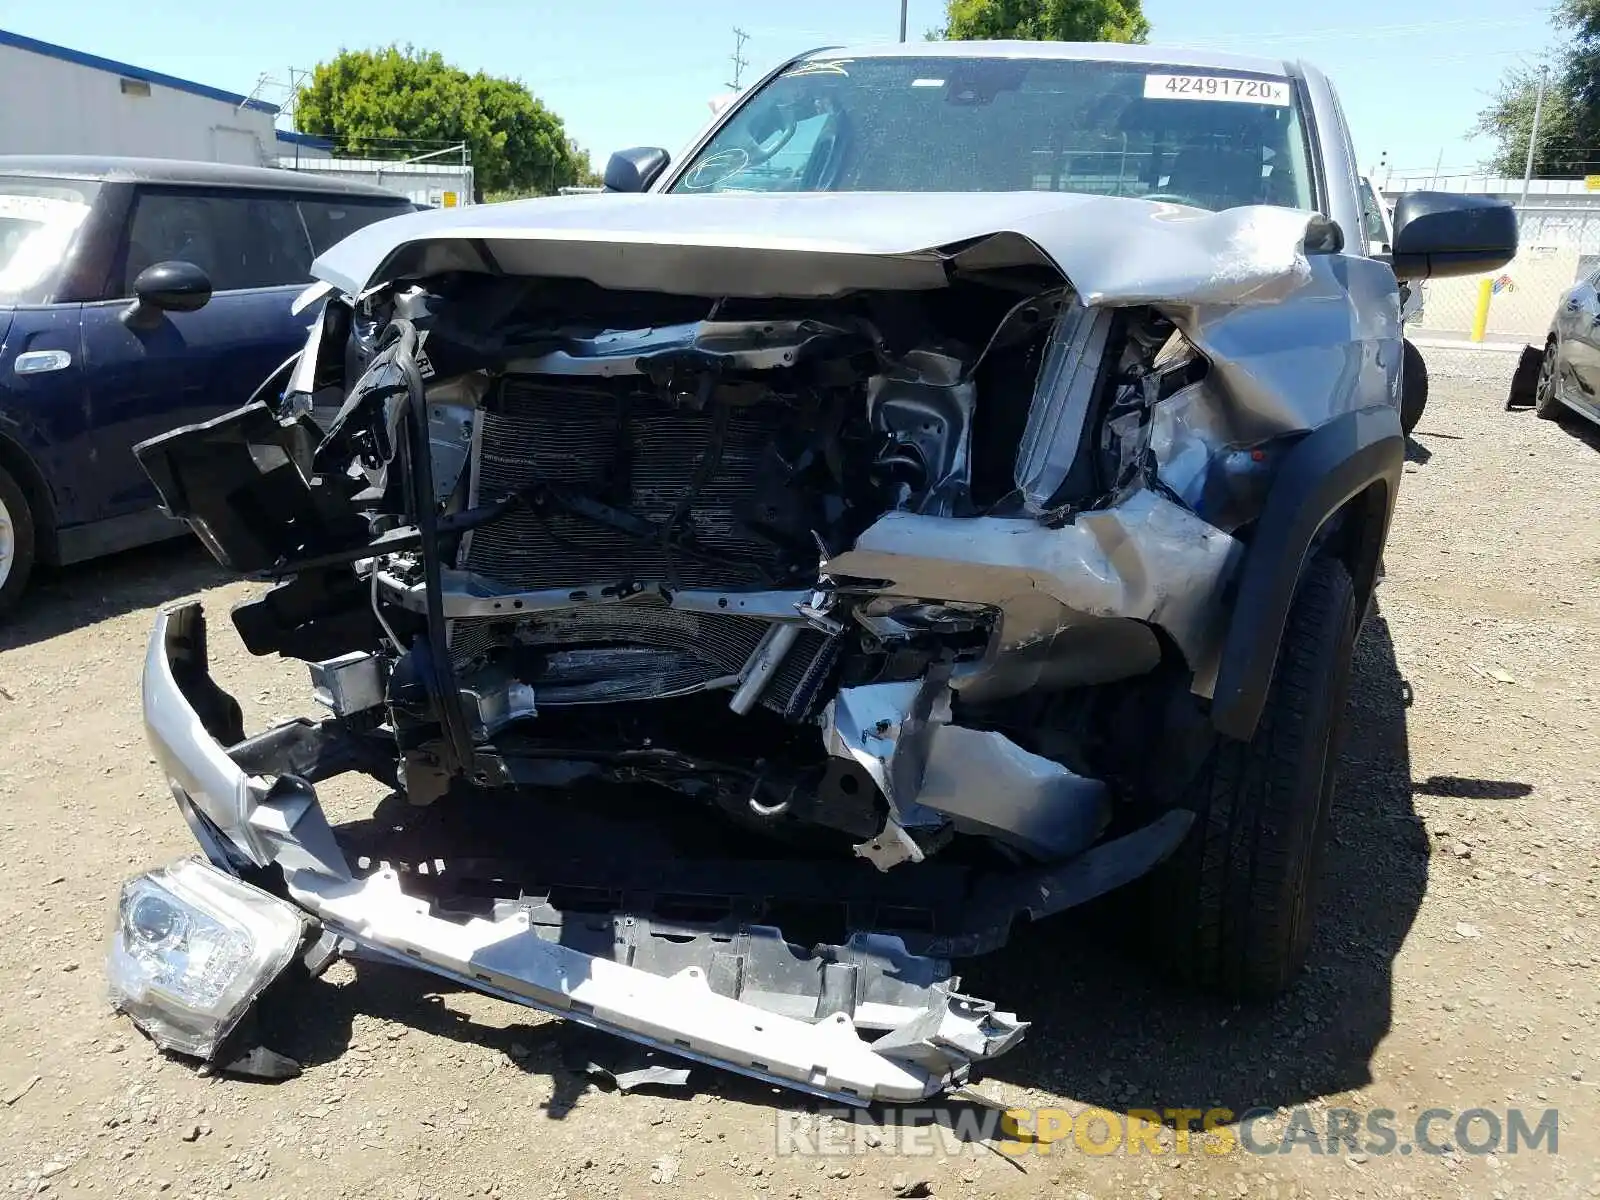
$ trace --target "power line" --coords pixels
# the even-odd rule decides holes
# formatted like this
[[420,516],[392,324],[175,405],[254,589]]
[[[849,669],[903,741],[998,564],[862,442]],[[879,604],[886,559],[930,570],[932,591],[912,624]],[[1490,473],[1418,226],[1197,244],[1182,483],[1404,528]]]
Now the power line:
[[734,27],[733,32],[736,39],[736,48],[730,57],[733,65],[733,80],[726,85],[736,92],[742,90],[742,73],[744,68],[749,65],[749,61],[742,55],[743,47],[750,35],[740,27]]

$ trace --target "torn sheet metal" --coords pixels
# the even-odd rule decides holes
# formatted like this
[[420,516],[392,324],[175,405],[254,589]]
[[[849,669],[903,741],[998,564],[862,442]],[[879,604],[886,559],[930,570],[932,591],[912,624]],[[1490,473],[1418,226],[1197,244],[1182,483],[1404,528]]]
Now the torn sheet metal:
[[980,205],[961,193],[819,193],[776,195],[583,195],[419,212],[365,226],[318,257],[312,274],[355,297],[384,282],[456,271],[581,278],[607,288],[746,297],[818,297],[865,289],[926,289],[946,286],[949,271],[1028,265],[1054,265],[1091,307],[1139,303],[1244,304],[1280,300],[1304,284],[1309,274],[1306,251],[1308,229],[1320,237],[1323,218],[1297,210],[1255,205],[1214,213],[1170,203],[1062,192],[986,193]]
[[918,802],[952,818],[960,831],[985,834],[1044,861],[1063,861],[1089,848],[1103,831],[1109,816],[1109,792],[1104,782],[1080,776],[1060,764],[1023,749],[998,732],[947,724],[936,729]]
[[896,854],[893,848],[900,834],[952,821],[957,829],[993,837],[1044,861],[1059,861],[1088,848],[1104,829],[1109,794],[1103,782],[1079,776],[1058,763],[1026,751],[998,732],[971,729],[952,724],[948,682],[937,673],[921,681],[867,685],[842,689],[823,714],[824,742],[830,753],[859,763],[882,789],[893,811],[889,828],[856,851],[882,869],[921,858],[920,853]]
[[[1081,513],[1066,525],[1053,529],[1032,519],[992,517],[953,519],[898,512],[886,514],[863,533],[854,548],[824,561],[823,570],[834,579],[880,580],[883,594],[992,605],[1001,615],[998,637],[983,665],[952,680],[957,689],[977,689],[1007,673],[1008,659],[1031,646],[1048,646],[1060,631],[1098,619],[1125,619],[1158,625],[1173,638],[1196,675],[1196,691],[1207,686],[1215,668],[1223,622],[1223,591],[1242,551],[1235,539],[1164,497],[1142,489],[1112,508]],[[1038,683],[1038,674],[1008,681],[1006,691],[1019,691]],[[1115,632],[1101,628],[1093,641],[1101,647]]]
[[1376,397],[1386,397],[1398,407],[1401,363],[1399,300],[1390,269],[1381,262],[1355,256],[1313,256],[1305,284],[1288,303],[1260,306],[1203,305],[1169,313],[1185,336],[1209,360],[1210,391],[1225,414],[1234,446],[1248,445],[1286,434],[1307,431],[1347,412],[1373,404]]
[[1202,381],[1178,391],[1150,409],[1149,448],[1157,462],[1157,478],[1169,493],[1217,528],[1230,532],[1255,517],[1259,512],[1275,463],[1234,425],[1230,401],[1217,395],[1212,382]]

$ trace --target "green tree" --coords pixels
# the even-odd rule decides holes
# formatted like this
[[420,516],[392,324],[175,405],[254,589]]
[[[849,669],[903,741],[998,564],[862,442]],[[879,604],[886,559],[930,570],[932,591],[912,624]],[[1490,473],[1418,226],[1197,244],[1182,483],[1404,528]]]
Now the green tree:
[[1131,42],[1141,43],[1147,40],[1151,27],[1142,12],[1141,0],[946,0],[946,25],[933,36],[951,40],[981,40],[1004,39]]
[[[1600,173],[1600,0],[1561,0],[1552,17],[1561,42],[1544,71],[1545,89],[1534,159],[1534,174],[1549,177],[1573,177]],[[1509,176],[1520,176],[1525,169],[1542,69],[1520,65],[1507,71],[1470,133],[1492,137],[1496,145],[1486,169]]]
[[300,131],[330,138],[345,152],[376,157],[406,157],[464,140],[469,148],[477,193],[513,191],[526,194],[549,194],[576,181],[588,160],[567,137],[561,117],[550,111],[519,81],[468,73],[445,62],[439,53],[392,46],[377,50],[343,51],[331,61],[319,65],[296,99],[296,122]]
[[[1500,82],[1491,102],[1480,114],[1472,134],[1492,136],[1496,146],[1484,169],[1500,176],[1521,177],[1524,171],[1537,99],[1539,76],[1538,69],[1518,68],[1508,72]],[[1596,155],[1583,149],[1584,140],[1577,130],[1578,108],[1561,75],[1549,77],[1541,110],[1534,166],[1535,175],[1546,177],[1586,175],[1582,160]]]

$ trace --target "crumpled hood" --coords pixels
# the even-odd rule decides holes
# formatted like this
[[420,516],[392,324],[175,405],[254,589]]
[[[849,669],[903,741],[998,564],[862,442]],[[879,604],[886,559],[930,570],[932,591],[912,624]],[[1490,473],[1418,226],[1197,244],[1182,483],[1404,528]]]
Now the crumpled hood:
[[950,270],[1046,264],[1059,270],[1091,306],[1142,303],[1232,304],[1280,300],[1310,278],[1304,247],[1313,213],[1258,205],[1213,213],[1176,204],[1071,193],[819,193],[795,195],[655,195],[591,194],[421,212],[384,220],[359,230],[317,258],[313,275],[354,296],[387,282],[456,270],[587,279],[603,287],[707,295],[824,297],[864,288],[915,289],[944,287]]

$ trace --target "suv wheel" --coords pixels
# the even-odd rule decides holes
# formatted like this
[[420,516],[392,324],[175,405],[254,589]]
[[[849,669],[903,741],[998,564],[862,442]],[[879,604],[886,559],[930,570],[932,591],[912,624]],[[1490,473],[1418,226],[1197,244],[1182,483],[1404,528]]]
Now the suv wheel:
[[25,495],[9,473],[0,467],[0,615],[13,607],[25,589],[33,565],[35,545],[33,520]]
[[1342,562],[1318,557],[1304,571],[1287,621],[1271,689],[1254,737],[1246,743],[1221,738],[1196,782],[1195,823],[1187,840],[1151,878],[1153,932],[1165,958],[1182,979],[1241,1000],[1267,998],[1286,988],[1305,961],[1313,922],[1317,883],[1324,852],[1350,666],[1358,621],[1353,584]]
[[1429,391],[1429,376],[1425,360],[1420,350],[1408,340],[1402,340],[1401,420],[1402,431],[1409,436],[1420,421],[1428,399]]

